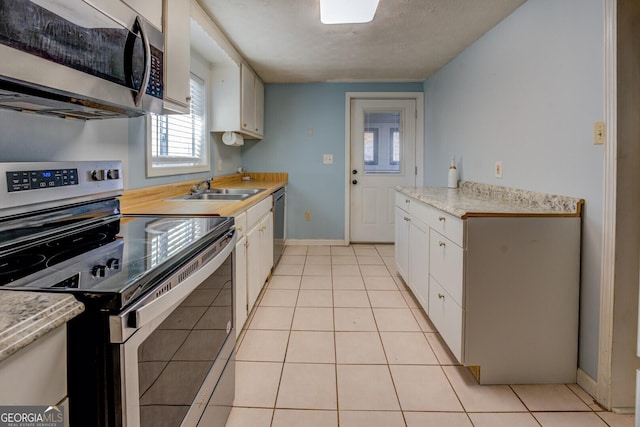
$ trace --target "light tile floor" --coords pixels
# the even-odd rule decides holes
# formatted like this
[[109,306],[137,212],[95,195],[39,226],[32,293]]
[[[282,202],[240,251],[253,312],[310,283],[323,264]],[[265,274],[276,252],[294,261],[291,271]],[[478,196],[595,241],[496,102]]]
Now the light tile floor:
[[620,415],[604,412],[578,385],[514,385],[480,386],[466,368],[459,366],[394,269],[393,245],[355,245],[347,247],[312,246],[288,246],[283,256],[240,337],[237,358],[236,400],[226,427],[411,427],[442,426],[517,427],[521,426],[566,427],[633,427],[633,415]]

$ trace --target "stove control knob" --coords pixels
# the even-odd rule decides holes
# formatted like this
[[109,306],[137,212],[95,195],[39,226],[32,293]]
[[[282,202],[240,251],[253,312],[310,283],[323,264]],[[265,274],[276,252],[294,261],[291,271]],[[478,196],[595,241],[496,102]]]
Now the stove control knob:
[[119,179],[120,175],[120,173],[119,169],[110,169],[108,170],[107,171],[107,179],[111,180],[115,180]]
[[108,260],[106,265],[108,269],[113,270],[118,270],[120,267],[120,260],[116,258],[112,258]]
[[99,169],[91,171],[91,177],[93,181],[103,181],[107,178],[106,174],[107,176],[106,170]]
[[94,266],[91,273],[94,278],[104,278],[106,275],[106,268],[108,268],[104,265],[97,265],[95,266]]

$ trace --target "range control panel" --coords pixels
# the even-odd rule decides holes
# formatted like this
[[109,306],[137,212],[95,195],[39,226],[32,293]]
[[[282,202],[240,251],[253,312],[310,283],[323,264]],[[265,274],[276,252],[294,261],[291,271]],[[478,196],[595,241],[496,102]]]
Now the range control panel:
[[29,171],[18,171],[6,172],[8,191],[11,192],[50,188],[74,185],[78,185],[78,169],[73,168],[71,169],[43,170]]
[[41,162],[0,162],[0,222],[4,218],[43,209],[56,208],[73,203],[80,203],[122,195],[124,184],[122,162],[118,160],[108,161],[98,160],[96,161],[63,161]]

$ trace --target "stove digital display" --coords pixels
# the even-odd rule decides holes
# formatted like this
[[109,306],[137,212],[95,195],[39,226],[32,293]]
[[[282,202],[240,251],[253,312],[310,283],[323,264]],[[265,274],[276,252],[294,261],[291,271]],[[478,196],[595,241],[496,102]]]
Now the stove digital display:
[[48,170],[26,171],[18,171],[6,172],[8,192],[26,191],[31,190],[59,187],[73,185],[78,185],[78,169],[71,169]]

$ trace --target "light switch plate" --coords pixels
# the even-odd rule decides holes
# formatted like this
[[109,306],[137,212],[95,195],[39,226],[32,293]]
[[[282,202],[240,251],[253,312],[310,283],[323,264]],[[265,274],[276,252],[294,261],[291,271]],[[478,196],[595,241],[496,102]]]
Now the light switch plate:
[[323,157],[323,164],[333,164],[333,155],[331,154],[324,154]]
[[599,121],[594,123],[594,145],[604,145],[606,136],[605,131],[605,124],[603,121]]

